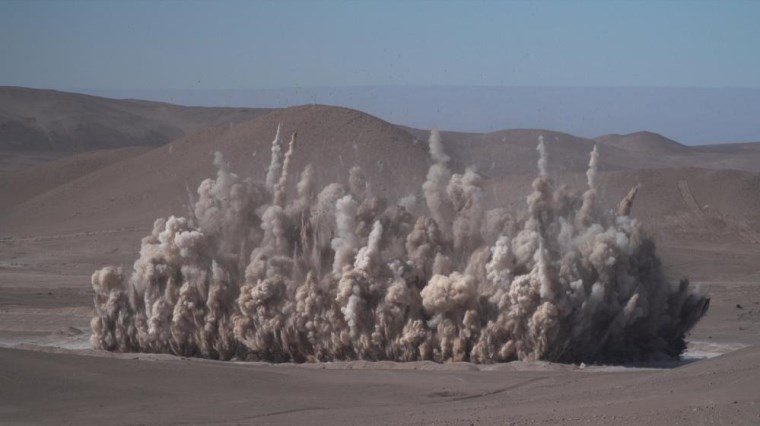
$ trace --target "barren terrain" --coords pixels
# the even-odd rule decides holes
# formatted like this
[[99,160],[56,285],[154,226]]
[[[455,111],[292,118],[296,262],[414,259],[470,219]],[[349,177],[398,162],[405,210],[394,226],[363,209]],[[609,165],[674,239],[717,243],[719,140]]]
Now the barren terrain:
[[[154,140],[132,132],[128,143],[107,137],[71,145],[83,154],[28,154],[25,140],[0,136],[0,146],[9,149],[0,172],[0,347],[0,419],[11,422],[142,423],[381,423],[583,423],[760,423],[760,165],[760,143],[690,147],[651,133],[600,136],[594,140],[543,130],[508,130],[486,134],[443,132],[444,144],[459,169],[473,164],[487,178],[488,204],[512,207],[524,204],[535,169],[537,137],[543,134],[549,153],[549,170],[555,180],[582,191],[589,151],[598,143],[601,159],[602,201],[611,208],[636,184],[642,185],[632,212],[654,236],[668,277],[688,277],[712,298],[709,312],[689,336],[690,348],[681,364],[616,367],[515,363],[496,365],[410,363],[333,363],[321,365],[273,365],[254,363],[227,363],[140,354],[109,354],[88,349],[89,322],[92,312],[91,273],[106,264],[120,264],[129,268],[155,217],[186,213],[187,191],[212,174],[212,153],[219,150],[241,175],[263,178],[276,125],[280,124],[285,132],[299,131],[299,145],[293,160],[296,171],[311,163],[319,163],[318,182],[346,181],[350,167],[360,164],[376,193],[394,198],[418,192],[429,164],[425,132],[393,125],[358,111],[318,105],[294,107],[248,117],[216,111],[202,124],[195,115],[184,116],[185,128],[167,114],[182,107],[152,105],[166,114],[151,113],[161,129],[171,124],[177,128]],[[5,89],[0,112],[24,110],[27,117],[50,117],[49,109],[69,118],[80,108],[57,104],[44,108]],[[104,126],[117,122],[129,129],[137,128],[117,116],[95,122]],[[116,148],[128,145],[156,146]]]

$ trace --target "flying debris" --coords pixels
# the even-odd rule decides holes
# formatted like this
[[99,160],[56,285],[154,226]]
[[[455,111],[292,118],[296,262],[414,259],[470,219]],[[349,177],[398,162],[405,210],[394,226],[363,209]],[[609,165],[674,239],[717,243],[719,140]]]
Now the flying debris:
[[538,172],[524,212],[512,219],[504,209],[485,210],[483,180],[473,169],[453,173],[437,131],[431,132],[429,144],[432,163],[421,191],[428,211],[412,194],[394,203],[377,196],[359,168],[352,169],[346,186],[333,182],[317,192],[312,165],[301,172],[294,199],[288,199],[289,170],[296,140],[294,133],[284,154],[279,127],[272,145],[272,159],[263,184],[234,174],[219,152],[215,154],[216,178],[201,182],[190,216],[157,219],[151,234],[143,239],[139,256],[130,272],[110,266],[93,273],[95,315],[91,322],[93,347],[110,351],[167,353],[218,359],[264,360],[275,362],[311,362],[336,360],[461,361],[487,363],[523,360],[615,363],[676,358],[685,350],[684,336],[706,312],[710,299],[690,289],[687,279],[674,286],[664,278],[654,244],[630,212],[638,187],[632,189],[615,214],[597,205],[599,151],[595,147],[590,156],[587,191],[578,197],[551,182],[547,168],[547,152],[542,139],[538,145]]

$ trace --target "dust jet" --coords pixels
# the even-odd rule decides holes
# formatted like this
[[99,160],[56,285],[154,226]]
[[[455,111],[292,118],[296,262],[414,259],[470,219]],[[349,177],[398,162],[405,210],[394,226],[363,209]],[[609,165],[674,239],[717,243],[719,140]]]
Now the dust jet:
[[672,285],[663,276],[653,242],[630,212],[638,188],[632,189],[615,214],[597,205],[599,152],[595,148],[590,155],[587,190],[580,197],[555,186],[547,169],[547,151],[542,139],[538,145],[537,173],[523,213],[512,217],[503,209],[484,209],[484,181],[473,169],[453,173],[437,131],[432,132],[429,142],[432,163],[421,191],[428,211],[416,214],[416,196],[390,202],[373,194],[360,169],[352,169],[347,184],[332,183],[317,192],[312,165],[302,171],[293,199],[288,199],[289,161],[297,153],[295,132],[284,155],[279,126],[264,184],[235,175],[219,153],[215,154],[216,177],[201,182],[189,217],[160,218],[154,223],[153,232],[142,240],[140,254],[131,271],[109,266],[93,273],[95,315],[91,322],[93,347],[110,351],[163,353],[221,359],[309,362],[338,360],[459,361],[486,363],[526,360],[617,363],[677,358],[685,348],[684,336],[706,312],[710,299],[690,289],[687,279]]

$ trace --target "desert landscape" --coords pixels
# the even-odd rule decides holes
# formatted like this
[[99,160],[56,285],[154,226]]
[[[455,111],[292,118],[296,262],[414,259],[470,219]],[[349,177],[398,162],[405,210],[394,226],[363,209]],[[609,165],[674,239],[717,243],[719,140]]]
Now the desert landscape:
[[760,54],[760,2],[703,0],[601,1],[557,0],[534,1],[156,0],[4,0],[0,2],[0,425],[64,424],[109,425],[219,424],[344,425],[657,425],[760,424]]
[[[680,360],[655,359],[612,362],[556,362],[526,359],[480,363],[471,358],[411,359],[407,362],[355,355],[315,362],[297,358],[280,363],[235,356],[209,356],[227,361],[207,360],[175,348],[165,353],[105,351],[92,346],[93,272],[108,265],[122,266],[128,273],[139,256],[141,238],[150,235],[156,217],[187,216],[202,180],[215,176],[214,155],[218,151],[240,177],[264,181],[271,166],[273,136],[282,129],[284,153],[291,132],[297,132],[297,143],[287,161],[293,176],[283,182],[283,197],[297,198],[297,174],[312,164],[314,184],[320,188],[334,182],[352,186],[350,169],[358,165],[373,195],[393,200],[415,194],[420,211],[425,211],[423,184],[437,161],[429,146],[430,130],[394,125],[360,111],[318,104],[267,110],[188,107],[12,87],[0,88],[0,141],[3,151],[0,191],[0,350],[3,359],[0,410],[4,423],[102,423],[364,423],[393,424],[550,423],[755,423],[760,421],[760,348],[760,143],[688,146],[651,132],[583,138],[544,129],[505,130],[487,133],[440,132],[440,142],[452,171],[462,173],[471,166],[481,177],[483,209],[503,208],[507,216],[517,221],[538,174],[538,140],[546,147],[546,177],[580,196],[588,189],[589,154],[595,149],[599,157],[594,196],[600,212],[614,211],[633,187],[639,186],[630,214],[654,240],[665,280],[674,283],[687,276],[696,292],[709,298],[707,313],[685,337],[687,346]],[[368,244],[366,234],[357,248]]]

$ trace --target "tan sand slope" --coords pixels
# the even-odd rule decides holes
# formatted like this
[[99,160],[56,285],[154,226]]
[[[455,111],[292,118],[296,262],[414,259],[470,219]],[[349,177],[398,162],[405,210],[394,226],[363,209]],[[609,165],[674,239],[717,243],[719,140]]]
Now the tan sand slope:
[[588,161],[588,154],[594,145],[598,145],[602,159],[601,170],[618,170],[687,167],[698,167],[710,169],[734,169],[760,173],[760,143],[732,144],[731,148],[721,149],[722,145],[714,146],[685,146],[653,132],[639,132],[628,135],[608,135],[593,139],[587,139],[563,133],[538,129],[515,129],[482,134],[470,134],[455,132],[444,132],[444,142],[447,149],[462,167],[473,165],[482,173],[489,176],[532,173],[535,155],[535,144],[539,135],[543,135],[549,154],[549,168],[556,173],[585,172]]
[[650,132],[642,131],[624,135],[614,134],[601,136],[593,139],[603,145],[614,146],[628,151],[645,153],[651,155],[676,154],[680,154],[690,151],[688,147],[656,133]]
[[[125,257],[137,248],[140,235],[146,233],[156,217],[186,213],[187,188],[194,190],[200,181],[214,173],[211,161],[214,150],[222,152],[237,173],[262,179],[270,157],[270,146],[278,123],[282,123],[285,134],[296,129],[300,132],[294,158],[294,170],[299,171],[308,163],[318,164],[317,175],[322,184],[334,181],[346,182],[348,169],[355,164],[362,167],[377,193],[392,197],[418,192],[429,162],[426,145],[419,141],[425,133],[411,128],[409,132],[358,111],[326,106],[303,106],[276,111],[246,123],[216,126],[137,156],[113,163],[73,180],[59,179],[60,185],[20,203],[0,218],[0,236],[77,239],[87,233],[92,248],[92,238],[98,239],[106,249]],[[720,251],[728,243],[741,250],[740,258],[760,259],[755,253],[760,244],[760,176],[751,172],[688,167],[648,167],[647,154],[626,151],[620,148],[601,146],[602,173],[600,198],[605,205],[612,207],[636,184],[642,185],[633,211],[655,235],[661,247],[700,246],[710,252]],[[585,168],[594,141],[560,133],[534,130],[513,130],[478,136],[459,133],[444,133],[446,148],[458,165],[476,164],[488,179],[489,203],[493,206],[522,207],[535,173],[536,139],[543,134],[549,153],[549,171],[559,181],[570,184],[578,191],[585,189]],[[45,167],[39,166],[23,186],[31,188],[46,188],[50,176],[62,176],[53,166],[79,164],[73,160],[60,160]],[[694,262],[683,261],[682,252],[677,263],[686,265],[677,272],[700,279],[715,276],[715,270],[690,273],[686,267]],[[79,248],[62,244],[61,259],[74,255]],[[714,266],[734,261],[721,256],[709,256]],[[645,132],[637,137],[651,137],[667,146],[673,142]],[[736,264],[744,273],[755,274],[754,266]],[[124,235],[125,230],[133,235],[113,240],[114,231]],[[289,182],[292,189],[297,179],[294,175]],[[657,145],[648,144],[655,153]]]
[[298,140],[294,156],[290,186],[294,188],[298,173],[308,164],[313,164],[318,183],[347,182],[349,168],[359,165],[371,183],[373,192],[394,198],[419,189],[427,169],[428,157],[426,144],[413,142],[414,138],[406,132],[388,123],[360,112],[342,108],[321,106],[303,106],[276,111],[250,122],[212,127],[143,154],[115,163],[50,190],[16,206],[0,222],[3,235],[18,235],[63,233],[131,227],[149,227],[156,217],[186,213],[187,187],[194,191],[202,179],[213,176],[213,152],[220,151],[238,174],[263,179],[270,160],[271,143],[279,123],[286,141],[292,131],[298,130]]
[[[140,157],[120,162],[74,182],[61,181],[61,186],[18,207],[7,222],[11,232],[32,228],[42,230],[55,221],[57,229],[83,229],[109,215],[109,220],[124,215],[118,226],[139,226],[137,219],[150,221],[155,216],[184,212],[185,183],[193,190],[199,181],[212,174],[211,156],[216,149],[225,154],[239,174],[261,178],[269,157],[269,147],[278,121],[282,122],[286,133],[295,129],[301,132],[295,158],[295,169],[300,170],[307,162],[324,164],[316,169],[322,183],[345,180],[348,168],[361,165],[378,192],[395,196],[418,190],[428,162],[422,138],[425,133],[413,129],[409,132],[357,111],[325,106],[304,106],[273,113],[249,123],[216,127],[180,140]],[[599,142],[556,132],[537,130],[511,130],[481,135],[450,132],[444,133],[445,146],[459,168],[472,165],[493,182],[499,205],[522,202],[527,186],[535,174],[536,139],[543,134],[549,153],[549,169],[556,175],[565,175],[580,188],[584,185],[589,150],[600,142],[601,170],[630,171],[612,177],[607,196],[613,204],[637,182],[642,182],[643,205],[636,212],[658,218],[681,214],[718,218],[714,228],[720,229],[722,216],[737,220],[739,229],[755,226],[758,201],[754,174],[736,172],[714,173],[702,166],[708,156],[719,156],[731,164],[748,160],[745,154],[703,152],[683,146],[653,133],[641,132],[633,135],[605,137]],[[680,147],[676,156],[667,156],[675,144]],[[56,206],[55,217],[46,214],[52,204]],[[28,186],[40,186],[30,178]],[[752,169],[736,163],[738,169]],[[702,189],[703,183],[712,189]]]
[[0,150],[0,172],[2,173],[19,171],[35,165],[43,163],[71,155],[71,153],[55,151],[27,151],[5,150]]
[[133,100],[118,100],[71,93],[6,86],[0,88],[0,150],[31,151],[49,150],[75,152],[106,148],[139,145],[157,146],[209,125],[247,120],[269,111],[265,109],[185,107],[164,103]]
[[0,172],[0,212],[44,192],[114,163],[125,160],[134,156],[147,152],[150,148],[141,146],[90,151],[65,157],[20,170]]

